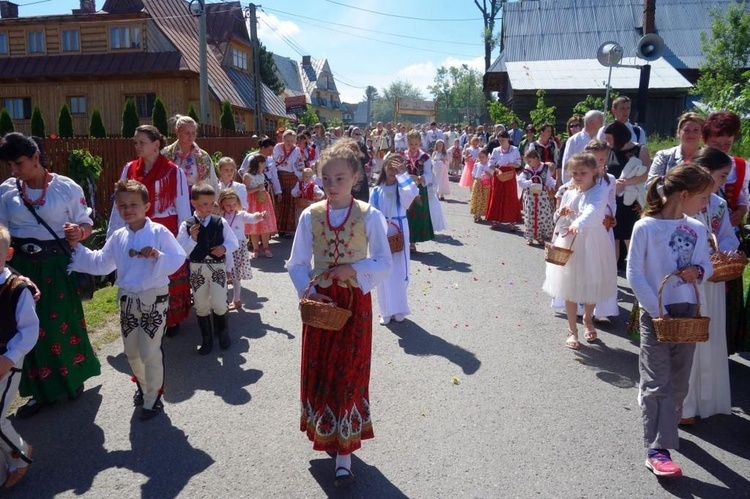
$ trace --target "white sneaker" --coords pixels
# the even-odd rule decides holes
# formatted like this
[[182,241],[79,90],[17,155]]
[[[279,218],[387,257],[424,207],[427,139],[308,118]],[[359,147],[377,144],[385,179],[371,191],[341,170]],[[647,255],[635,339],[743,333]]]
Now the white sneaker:
[[390,323],[391,321],[391,316],[387,316],[389,317],[381,317],[379,321],[379,324],[382,325],[386,325]]
[[398,323],[402,323],[405,319],[405,314],[397,314],[393,316],[394,320]]

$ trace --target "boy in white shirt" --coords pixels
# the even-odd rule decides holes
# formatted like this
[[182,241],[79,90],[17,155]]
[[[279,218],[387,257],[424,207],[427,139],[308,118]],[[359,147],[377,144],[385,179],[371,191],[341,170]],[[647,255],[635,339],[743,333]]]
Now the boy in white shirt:
[[11,237],[6,227],[0,225],[0,315],[3,319],[0,323],[0,390],[0,443],[0,482],[4,482],[4,489],[12,488],[23,478],[31,461],[33,447],[23,440],[6,417],[5,413],[17,394],[23,363],[25,356],[37,343],[39,328],[39,321],[35,311],[34,301],[26,283],[11,273],[6,264],[13,256],[14,250],[11,246]]
[[147,188],[140,182],[133,180],[120,180],[115,186],[115,207],[126,225],[116,231],[109,237],[101,250],[91,250],[79,243],[76,247],[68,270],[100,275],[106,275],[117,270],[118,301],[120,308],[120,319],[124,350],[132,371],[137,387],[133,400],[135,406],[143,405],[140,420],[148,420],[159,414],[163,409],[161,398],[164,388],[164,364],[162,348],[162,340],[165,329],[169,299],[169,276],[182,266],[186,258],[186,254],[170,231],[162,225],[151,221],[146,215],[149,208]]

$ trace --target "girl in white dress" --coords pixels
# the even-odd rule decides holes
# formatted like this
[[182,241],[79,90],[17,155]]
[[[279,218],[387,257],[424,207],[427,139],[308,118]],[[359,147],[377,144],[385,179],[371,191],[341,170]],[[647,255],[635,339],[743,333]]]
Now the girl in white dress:
[[436,192],[439,200],[444,200],[445,196],[450,194],[450,184],[448,172],[448,163],[450,159],[446,150],[444,140],[437,140],[435,144],[435,149],[431,156],[433,167],[433,176],[435,180],[436,188]]
[[238,248],[227,257],[227,277],[233,280],[233,298],[227,309],[232,310],[239,309],[243,306],[240,298],[241,288],[241,281],[253,279],[250,260],[247,247],[247,240],[245,234],[245,224],[255,224],[266,218],[267,212],[249,213],[241,209],[241,199],[233,189],[223,189],[220,194],[218,202],[223,216],[240,243]]
[[[234,180],[237,174],[237,166],[234,160],[230,157],[222,157],[217,163],[217,167],[219,171],[219,193],[225,189],[233,189],[238,195],[241,202],[241,208],[248,211],[247,188],[243,183],[235,181]],[[239,238],[240,242],[243,238]]]
[[[705,299],[705,315],[710,317],[708,342],[696,343],[689,381],[689,389],[683,404],[681,424],[694,424],[696,417],[706,418],[715,414],[731,414],[730,380],[727,353],[726,320],[726,288],[724,282],[713,283],[706,280],[703,282],[701,297]],[[714,180],[713,193],[706,208],[694,216],[703,223],[712,239],[717,242],[719,251],[730,251],[738,249],[739,241],[732,228],[726,201],[716,194],[723,186],[732,168],[731,158],[716,148],[704,147],[691,158],[691,164],[701,167],[709,172]],[[713,251],[715,251],[714,242],[708,241]]]
[[550,295],[564,300],[568,322],[566,346],[572,349],[579,349],[576,311],[578,303],[584,303],[584,315],[585,339],[590,343],[596,341],[597,335],[593,322],[593,310],[596,303],[607,299],[616,294],[617,288],[616,276],[611,273],[615,256],[611,248],[611,242],[603,223],[607,200],[608,190],[598,184],[598,167],[594,155],[584,153],[573,156],[566,166],[574,185],[566,191],[556,215],[557,219],[552,242],[554,246],[567,248],[574,251],[564,266],[547,263],[543,290]]
[[[389,154],[384,158],[383,165],[377,184],[370,194],[370,204],[381,212],[385,217],[388,223],[388,236],[394,235],[401,230],[405,242],[409,240],[409,225],[407,221],[407,210],[419,193],[418,187],[406,170],[406,164],[399,155]],[[381,316],[380,325],[387,325],[392,319],[401,323],[410,312],[407,299],[407,291],[409,280],[410,248],[408,244],[404,244],[404,250],[393,254],[393,267],[387,279],[379,284],[376,289]]]

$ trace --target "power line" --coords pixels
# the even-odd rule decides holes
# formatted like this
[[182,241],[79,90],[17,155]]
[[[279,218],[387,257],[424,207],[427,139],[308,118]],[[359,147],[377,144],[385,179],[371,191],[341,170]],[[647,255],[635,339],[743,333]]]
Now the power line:
[[462,19],[442,18],[422,18],[399,15],[391,13],[387,13],[375,11],[342,3],[332,0],[326,0],[327,2],[357,10],[393,18],[399,18],[411,20],[434,22],[463,22],[483,20],[483,18],[466,18]]
[[313,18],[309,16],[304,16],[274,9],[264,9],[269,11],[294,17],[309,20],[316,21],[348,28],[375,33],[385,36],[392,36],[416,40],[441,43],[447,43],[453,45],[483,46],[484,44],[480,43],[458,42],[417,37],[388,32],[379,31],[334,22],[326,20]]
[[258,17],[258,21],[259,20],[264,23],[267,27],[273,31],[276,36],[277,36],[283,41],[295,52],[301,57],[304,55],[304,51],[293,42],[284,35],[278,32],[275,28],[271,26],[265,18]]

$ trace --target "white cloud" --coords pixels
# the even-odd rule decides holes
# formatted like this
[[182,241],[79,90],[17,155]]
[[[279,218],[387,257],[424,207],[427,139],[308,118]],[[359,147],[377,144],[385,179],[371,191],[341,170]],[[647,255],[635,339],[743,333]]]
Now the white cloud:
[[282,36],[289,37],[301,32],[300,27],[292,21],[284,20],[280,20],[276,15],[267,13],[260,10],[257,15],[259,21],[258,26],[258,38],[262,40],[271,37],[279,38]]

